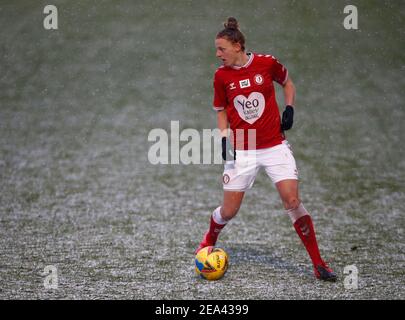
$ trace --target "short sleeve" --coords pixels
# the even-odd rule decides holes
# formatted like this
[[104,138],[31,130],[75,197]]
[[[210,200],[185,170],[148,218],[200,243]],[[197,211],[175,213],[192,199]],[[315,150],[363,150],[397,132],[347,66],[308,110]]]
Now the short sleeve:
[[223,109],[227,106],[226,89],[222,81],[218,75],[217,71],[214,76],[214,82],[213,84],[214,88],[214,92],[213,109],[217,111],[225,110]]
[[270,72],[274,81],[275,81],[281,85],[283,85],[287,82],[288,76],[288,71],[285,67],[285,66],[280,63],[275,57],[272,57],[272,63],[270,68]]

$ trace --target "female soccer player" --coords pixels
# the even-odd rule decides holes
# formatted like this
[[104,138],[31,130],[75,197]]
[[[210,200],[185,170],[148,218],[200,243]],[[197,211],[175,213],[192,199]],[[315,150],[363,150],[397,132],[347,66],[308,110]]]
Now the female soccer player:
[[[205,234],[196,252],[205,247],[215,245],[220,232],[229,221],[237,214],[246,190],[252,187],[258,171],[262,166],[277,188],[284,206],[313,263],[315,276],[321,280],[336,281],[336,275],[321,258],[311,218],[298,196],[298,174],[294,157],[284,134],[284,130],[289,130],[293,124],[295,88],[286,68],[274,56],[245,52],[245,38],[239,29],[237,20],[231,16],[225,24],[225,28],[217,34],[215,42],[217,56],[224,64],[218,68],[214,77],[214,108],[217,112],[217,123],[222,135],[222,157],[226,161],[223,176],[223,186],[224,192],[222,205],[214,210],[211,217],[209,229]],[[274,90],[273,81],[282,85],[286,107],[281,120]],[[227,144],[228,135],[234,150],[231,160]]]

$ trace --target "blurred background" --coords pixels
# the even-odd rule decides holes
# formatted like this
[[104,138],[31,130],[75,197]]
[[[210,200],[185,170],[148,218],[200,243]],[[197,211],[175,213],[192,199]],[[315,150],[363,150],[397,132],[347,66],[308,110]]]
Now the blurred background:
[[[405,4],[401,1],[351,1],[358,9],[358,30],[346,30],[343,26],[345,1],[97,1],[51,1],[58,8],[58,30],[45,30],[43,9],[50,1],[2,1],[0,8],[0,298],[7,299],[377,299],[403,299],[405,279],[404,220],[405,187],[404,120],[405,57],[404,32]],[[297,89],[296,109],[294,127],[288,134],[300,172],[301,198],[313,217],[322,253],[340,277],[338,283],[321,283],[313,278],[310,261],[283,209],[276,190],[264,171],[260,172],[238,215],[224,230],[218,243],[230,256],[230,267],[224,279],[212,283],[196,278],[193,269],[193,253],[208,225],[209,215],[222,201],[222,165],[151,165],[148,160],[148,133],[156,127],[170,131],[170,121],[179,121],[180,129],[191,128],[199,130],[216,128],[216,116],[212,108],[212,79],[219,62],[215,57],[214,38],[228,16],[236,16],[247,39],[247,50],[276,56],[288,69]],[[344,289],[344,267],[355,264],[359,271],[359,289]],[[44,267],[54,265],[58,273],[58,289],[44,289]],[[283,97],[278,86],[278,103],[283,108]]]

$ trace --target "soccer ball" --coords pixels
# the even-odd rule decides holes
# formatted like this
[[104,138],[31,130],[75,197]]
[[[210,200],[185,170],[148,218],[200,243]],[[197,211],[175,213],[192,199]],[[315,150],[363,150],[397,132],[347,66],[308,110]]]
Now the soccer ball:
[[198,275],[205,279],[210,280],[216,280],[220,279],[224,275],[227,270],[228,266],[228,255],[223,249],[212,246],[209,246],[202,249],[196,254],[195,261],[195,270]]

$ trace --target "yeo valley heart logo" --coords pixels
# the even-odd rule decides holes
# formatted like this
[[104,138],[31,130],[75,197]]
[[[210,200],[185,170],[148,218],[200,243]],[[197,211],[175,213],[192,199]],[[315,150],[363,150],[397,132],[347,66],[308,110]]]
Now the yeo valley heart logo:
[[265,103],[265,99],[262,93],[258,92],[252,92],[247,99],[244,95],[239,95],[234,98],[234,105],[239,115],[242,119],[250,124],[252,124],[261,117],[264,111]]

